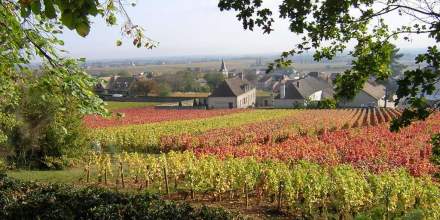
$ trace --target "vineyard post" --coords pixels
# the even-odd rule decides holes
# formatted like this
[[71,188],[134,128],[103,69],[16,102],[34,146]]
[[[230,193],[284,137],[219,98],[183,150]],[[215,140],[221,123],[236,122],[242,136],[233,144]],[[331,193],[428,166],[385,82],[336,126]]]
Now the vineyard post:
[[147,165],[146,170],[147,168],[146,173],[145,188],[148,189],[149,187],[149,183],[150,185],[149,181],[150,183],[149,174],[149,165]]
[[107,184],[107,165],[104,169],[104,182],[106,186]]
[[89,183],[90,175],[90,167],[89,163],[90,165],[90,161],[86,168],[86,182]]
[[244,188],[245,194],[246,209],[247,208],[249,207],[249,203],[248,190],[248,185],[246,181],[245,184]]
[[386,197],[385,202],[386,202],[385,207],[386,205],[385,212],[385,219],[388,220],[390,219],[390,216],[389,209],[391,201],[390,202],[391,190],[390,186],[386,186],[385,189],[385,199]]
[[123,165],[122,161],[119,162],[120,168],[120,173],[122,188],[125,188],[124,175]]
[[283,183],[281,180],[279,183],[278,199],[277,209],[280,211],[281,211],[282,203],[282,195],[283,187]]
[[166,165],[163,169],[164,173],[164,177],[165,183],[166,193],[168,197],[169,195],[169,188],[168,177]]

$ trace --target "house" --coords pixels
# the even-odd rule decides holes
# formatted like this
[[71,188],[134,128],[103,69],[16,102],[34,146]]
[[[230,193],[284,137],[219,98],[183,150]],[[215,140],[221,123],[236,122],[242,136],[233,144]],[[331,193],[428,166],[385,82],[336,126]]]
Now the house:
[[[364,85],[362,90],[355,96],[353,100],[349,101],[342,101],[337,104],[341,107],[357,108],[358,107],[385,107],[385,99],[386,91],[385,86],[372,82],[366,82]],[[387,107],[394,107],[394,103],[392,102],[387,101],[386,106]]]
[[134,84],[135,82],[141,78],[142,77],[136,76],[125,77],[117,76],[113,76],[109,81],[109,82],[107,86],[108,94],[113,95],[119,95],[128,96],[129,94],[130,89]]
[[326,98],[331,98],[333,95],[333,90],[331,85],[325,81],[319,78],[310,76],[306,76],[306,77],[298,79],[291,80],[287,80],[279,84],[279,95],[274,100],[274,107],[285,108],[290,107],[294,107],[300,105],[306,105],[310,101],[320,101]]
[[274,82],[273,83],[273,79],[271,75],[266,75],[264,76],[260,79],[258,80],[257,85],[257,89],[263,90],[270,89]]
[[211,94],[208,98],[208,104],[209,108],[246,108],[255,106],[256,100],[256,88],[248,81],[242,76],[245,74],[241,74],[241,77],[225,79]]
[[257,95],[256,100],[256,107],[272,107],[273,105],[273,97],[272,95],[268,95],[260,96]]
[[107,90],[105,86],[102,82],[98,82],[95,86],[94,88],[94,92],[99,95],[103,95],[107,94],[108,91]]

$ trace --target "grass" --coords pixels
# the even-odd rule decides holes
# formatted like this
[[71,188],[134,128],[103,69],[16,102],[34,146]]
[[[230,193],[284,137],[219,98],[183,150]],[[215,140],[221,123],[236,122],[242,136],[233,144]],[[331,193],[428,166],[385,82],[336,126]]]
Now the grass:
[[106,108],[111,111],[123,109],[130,108],[147,107],[151,106],[155,106],[159,104],[160,103],[154,102],[122,102],[108,101],[107,104]]
[[268,91],[258,90],[256,92],[257,97],[258,96],[271,96],[272,94],[272,93]]
[[57,171],[51,170],[46,171],[30,170],[20,170],[8,171],[7,174],[10,177],[25,181],[34,181],[44,183],[64,183],[64,184],[76,182],[82,177],[84,176],[84,171],[79,168],[72,168],[74,169],[58,170]]
[[209,96],[209,93],[197,92],[175,92],[170,95],[172,97],[197,97],[204,98]]

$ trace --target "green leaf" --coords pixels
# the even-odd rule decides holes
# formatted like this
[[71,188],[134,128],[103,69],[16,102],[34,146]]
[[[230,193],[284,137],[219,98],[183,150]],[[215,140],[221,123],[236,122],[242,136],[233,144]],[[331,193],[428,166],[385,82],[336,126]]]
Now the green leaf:
[[20,10],[20,12],[21,16],[25,18],[29,17],[29,16],[31,12],[31,11],[29,7],[22,7]]
[[88,23],[80,23],[76,28],[77,33],[81,36],[84,37],[88,35],[90,30],[90,27]]
[[31,6],[32,12],[35,14],[40,14],[41,12],[41,4],[40,0],[34,0],[33,2],[32,0]]
[[47,18],[52,19],[56,17],[56,14],[54,6],[52,0],[44,0],[44,4],[45,10],[44,12]]
[[75,28],[73,15],[70,13],[66,12],[62,14],[61,18],[61,22],[70,29],[71,29],[71,30]]

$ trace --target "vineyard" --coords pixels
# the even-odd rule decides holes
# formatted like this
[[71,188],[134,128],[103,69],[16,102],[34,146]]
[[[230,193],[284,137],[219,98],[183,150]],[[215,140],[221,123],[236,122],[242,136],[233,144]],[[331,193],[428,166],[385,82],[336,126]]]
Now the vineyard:
[[[184,120],[168,121],[156,123],[150,123],[138,125],[131,125],[91,130],[89,138],[102,144],[104,148],[115,148],[119,150],[152,153],[156,153],[161,151],[160,144],[162,138],[169,136],[184,134],[199,134],[212,129],[238,127],[245,124],[257,122],[274,120],[288,116],[297,113],[287,110],[254,110],[256,111],[238,113],[215,117],[194,119],[192,120]],[[174,110],[175,114],[182,114],[181,110]]]
[[[321,218],[329,216],[351,218],[354,213],[363,213],[369,215],[375,215],[370,211],[375,210],[383,217],[392,218],[399,217],[414,210],[423,209],[427,218],[436,219],[440,218],[440,188],[427,177],[414,177],[403,170],[396,170],[383,172],[376,174],[354,168],[348,165],[322,166],[304,161],[300,161],[296,163],[286,163],[275,161],[266,161],[260,162],[251,157],[237,158],[229,157],[223,160],[210,156],[196,157],[192,152],[178,153],[171,153],[158,156],[145,156],[135,153],[119,155],[115,157],[117,166],[113,170],[109,154],[91,154],[86,169],[88,182],[92,181],[89,171],[93,168],[99,171],[94,179],[103,184],[124,188],[128,186],[144,189],[156,188],[168,197],[172,191],[181,195],[183,200],[190,199],[203,199],[208,195],[212,201],[220,201],[224,200],[238,203],[243,202],[246,208],[252,205],[268,204],[279,210],[286,209],[298,218]],[[115,182],[110,183],[110,175]]]
[[206,118],[215,116],[219,116],[245,111],[245,110],[234,109],[230,110],[213,110],[209,111],[201,110],[183,110],[175,111],[155,109],[154,107],[144,107],[142,108],[131,108],[118,110],[109,118],[100,117],[100,116],[89,115],[85,117],[84,121],[87,127],[94,128],[100,128],[127,125],[142,124],[158,122],[165,121],[180,120],[184,120],[202,118]]
[[152,190],[172,199],[220,203],[224,201],[240,205],[245,209],[252,207],[263,207],[285,212],[293,218],[336,218],[349,219],[362,216],[371,219],[409,218],[413,215],[421,215],[428,219],[440,219],[440,191],[437,179],[433,178],[439,171],[438,165],[430,161],[433,155],[431,136],[440,132],[440,114],[434,114],[428,120],[415,123],[397,133],[389,132],[389,122],[401,113],[396,109],[342,109],[338,110],[256,110],[189,120],[178,120],[95,129],[90,132],[90,139],[101,144],[105,153],[90,153],[85,159],[83,183],[110,187]]

